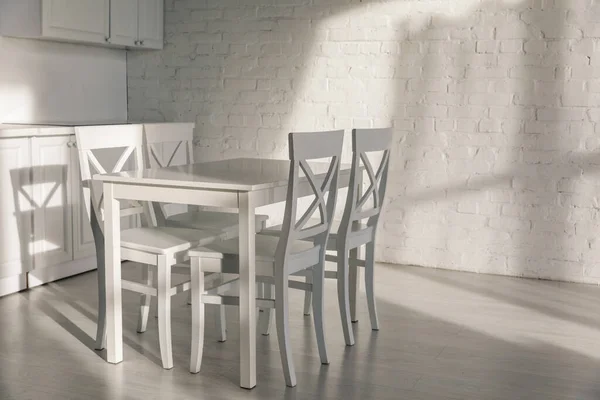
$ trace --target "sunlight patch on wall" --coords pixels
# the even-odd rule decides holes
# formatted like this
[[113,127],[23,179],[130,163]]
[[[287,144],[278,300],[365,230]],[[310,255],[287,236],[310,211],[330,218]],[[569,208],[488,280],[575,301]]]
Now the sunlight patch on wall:
[[5,83],[1,83],[2,89],[0,92],[0,124],[6,121],[15,122],[29,122],[33,119],[34,105],[34,97],[30,87],[23,85],[17,85]]

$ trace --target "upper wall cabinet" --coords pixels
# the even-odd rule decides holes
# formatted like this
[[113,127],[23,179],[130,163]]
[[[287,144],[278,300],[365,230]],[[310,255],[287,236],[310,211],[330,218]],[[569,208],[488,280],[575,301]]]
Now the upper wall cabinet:
[[[46,37],[77,41],[103,43],[108,36],[110,23],[109,17],[110,0],[42,0],[42,36]],[[114,0],[118,3],[124,0]]]
[[0,35],[9,36],[84,43],[117,47],[159,49],[163,48],[164,10],[163,0],[0,0]]
[[121,46],[136,47],[159,49],[163,48],[163,33],[164,19],[163,15],[164,9],[162,0],[113,0],[111,3],[110,13],[111,17],[110,32],[110,42]]

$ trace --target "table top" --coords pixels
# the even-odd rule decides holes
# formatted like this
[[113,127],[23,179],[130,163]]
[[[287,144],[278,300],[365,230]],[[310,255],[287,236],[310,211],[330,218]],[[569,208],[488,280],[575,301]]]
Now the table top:
[[[178,166],[105,174],[94,175],[93,179],[105,182],[128,184],[134,184],[171,187],[181,187],[199,189],[236,191],[255,191],[288,185],[290,161],[286,160],[263,159],[259,158],[237,158],[226,160],[190,164]],[[328,164],[323,162],[309,163],[315,174],[327,173]],[[341,169],[349,170],[349,166],[342,166]]]

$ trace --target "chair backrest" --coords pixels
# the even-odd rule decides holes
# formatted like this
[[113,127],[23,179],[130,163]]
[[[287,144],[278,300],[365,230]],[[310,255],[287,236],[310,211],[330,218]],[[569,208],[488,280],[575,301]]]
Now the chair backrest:
[[[193,149],[193,134],[195,123],[152,123],[150,124],[144,124],[144,158],[146,168],[158,168],[190,164],[194,162]],[[152,202],[153,216],[156,220],[156,223],[160,226],[166,225],[166,219],[168,215],[174,214],[188,210],[188,206],[177,204],[167,204]]]
[[193,150],[193,134],[195,123],[153,123],[151,124],[144,124],[145,160],[147,168],[156,168],[188,164],[194,163]]
[[[386,189],[393,133],[392,128],[379,128],[377,129],[353,129],[352,134],[352,164],[349,188],[343,215],[338,233],[340,240],[338,240],[338,247],[348,244],[349,236],[364,236],[364,239],[353,245],[362,244],[373,241],[382,207]],[[363,185],[365,172],[368,178],[366,181],[367,185]],[[378,159],[377,163],[373,166],[372,159]],[[359,223],[367,219],[366,226]],[[370,155],[379,156],[369,158]]]
[[[143,169],[143,157],[142,153],[143,137],[143,125],[108,125],[106,126],[97,126],[75,127],[78,151],[84,201],[89,219],[98,223],[101,232],[103,228],[103,198],[102,185],[92,180],[93,174],[113,173],[120,172],[125,169]],[[121,216],[141,214],[146,210],[136,202],[132,202],[130,207],[121,207]],[[99,160],[99,152],[108,150],[111,154],[103,153],[102,160]]]
[[[281,237],[276,252],[276,259],[287,268],[287,273],[293,273],[316,264],[324,260],[329,232],[331,227],[337,195],[339,168],[344,135],[344,130],[303,133],[289,133],[290,165],[289,182]],[[309,194],[315,198],[300,216],[298,202],[300,197],[306,196],[305,187],[307,183],[310,188]],[[296,240],[313,243],[313,247],[301,253],[292,254],[292,246]],[[328,159],[328,162],[321,162],[310,167],[308,160]],[[313,225],[311,221],[314,214],[319,215],[319,222]]]

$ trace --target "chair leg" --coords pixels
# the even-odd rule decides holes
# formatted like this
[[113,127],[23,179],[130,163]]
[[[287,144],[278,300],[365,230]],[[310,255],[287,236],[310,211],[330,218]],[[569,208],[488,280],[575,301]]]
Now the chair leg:
[[347,250],[338,250],[337,264],[338,262],[337,273],[337,286],[339,307],[341,316],[343,333],[344,333],[345,342],[347,346],[353,346],[355,342],[350,320],[349,297],[349,274],[348,259],[349,255]]
[[226,325],[226,319],[225,306],[221,305],[217,305],[218,309],[216,315],[216,324],[217,330],[219,334],[219,338],[218,341],[220,342],[224,342],[227,340]]
[[[357,315],[356,316],[357,304],[358,278],[358,267],[349,263],[349,302],[351,321],[352,323],[358,322]],[[350,260],[358,260],[359,250],[358,248],[353,248],[355,249],[350,250]]]
[[[205,306],[201,299],[204,292],[204,273],[201,269],[201,261],[199,257],[191,257],[191,283],[192,287],[191,291],[192,307],[192,330],[190,368],[190,373],[198,373],[201,368],[202,357],[203,353],[204,333],[204,322]],[[220,308],[224,308],[222,305]]]
[[[141,297],[140,312],[139,316],[137,332],[142,333],[146,331],[152,297],[152,296],[143,294]],[[148,285],[153,285],[153,266],[147,265],[142,265],[142,282]]]
[[313,266],[312,271],[312,291],[314,295],[312,302],[314,323],[319,353],[322,364],[329,364],[326,345],[324,329],[324,263],[320,263],[322,264]]
[[296,378],[291,349],[289,334],[288,307],[288,277],[286,272],[282,266],[276,269],[275,284],[275,296],[276,322],[279,346],[283,369],[286,385],[290,387],[296,386]]
[[106,287],[104,245],[104,239],[102,231],[96,218],[95,213],[91,212],[91,225],[96,252],[98,291],[98,321],[95,348],[97,350],[103,350],[106,346],[106,340],[107,336],[106,327]]
[[[307,291],[305,291],[304,298],[304,315],[308,317],[311,313],[312,293],[313,292]],[[313,278],[312,274],[307,274],[305,280],[307,284],[312,284],[313,282]]]
[[158,256],[157,271],[157,288],[159,340],[161,356],[163,368],[168,369],[173,368],[172,346],[171,335],[171,297],[170,293],[171,285],[171,267],[168,263],[165,255]]
[[[270,330],[272,321],[272,311],[269,307],[261,310],[262,311],[259,315],[258,326],[259,331],[262,335],[267,336],[270,334]],[[271,284],[263,284],[263,294],[264,298],[271,299],[273,298],[273,288]]]
[[103,350],[106,346],[106,339],[107,335],[106,328],[106,303],[105,280],[105,265],[104,263],[103,248],[100,254],[97,250],[98,280],[98,321],[95,348],[97,350]]
[[365,264],[365,287],[372,330],[379,330],[379,325],[376,304],[376,300],[374,294],[374,259],[375,243],[371,242],[366,245]]

